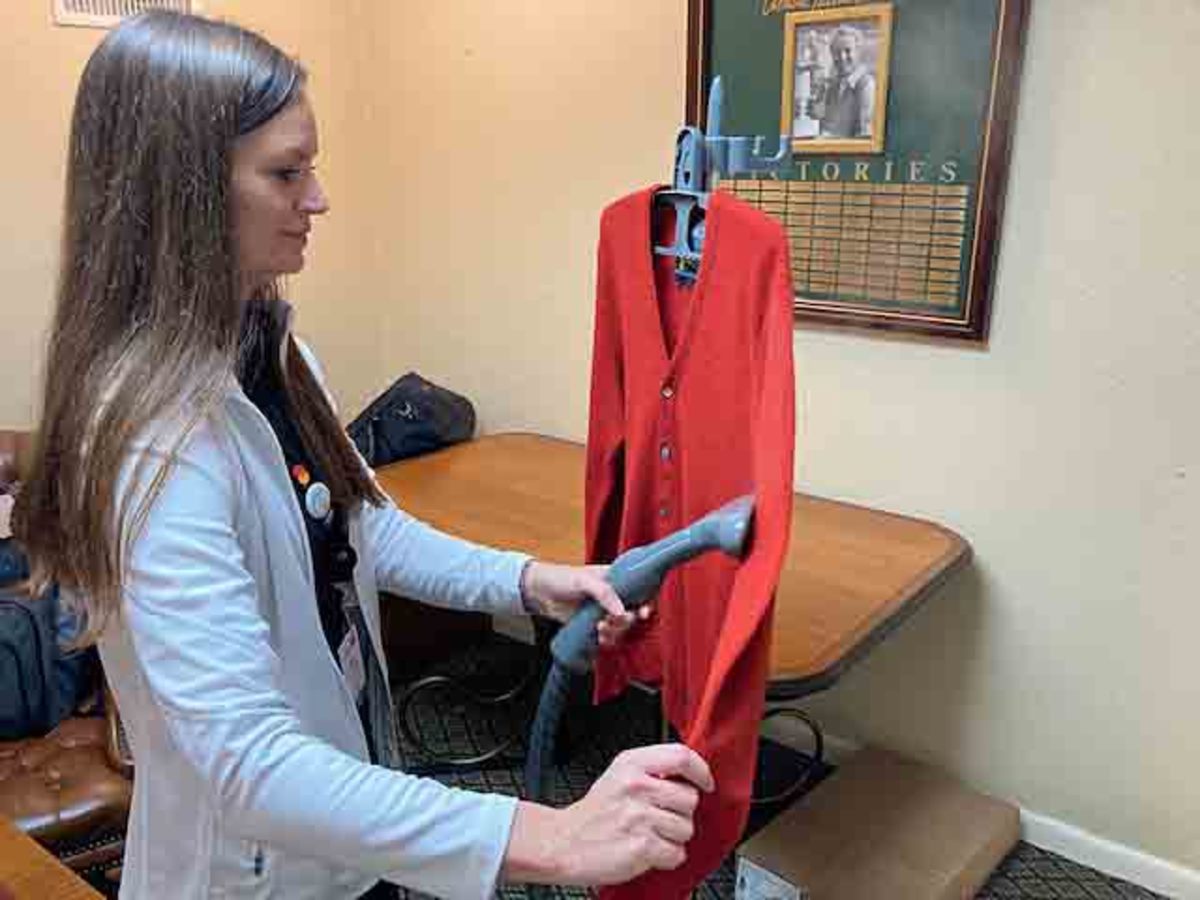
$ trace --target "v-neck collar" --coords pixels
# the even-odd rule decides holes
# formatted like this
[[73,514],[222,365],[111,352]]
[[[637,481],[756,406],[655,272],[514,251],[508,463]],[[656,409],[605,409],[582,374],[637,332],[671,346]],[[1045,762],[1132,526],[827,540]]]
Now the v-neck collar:
[[696,280],[690,289],[691,295],[687,301],[687,307],[680,321],[673,348],[668,348],[664,313],[658,291],[655,268],[653,215],[655,193],[667,185],[655,185],[645,192],[644,205],[636,235],[644,285],[647,298],[648,326],[656,333],[655,345],[658,349],[660,363],[669,375],[678,370],[691,342],[691,334],[694,330],[715,262],[718,226],[722,216],[724,199],[720,192],[713,191],[710,196],[705,218],[705,238]]

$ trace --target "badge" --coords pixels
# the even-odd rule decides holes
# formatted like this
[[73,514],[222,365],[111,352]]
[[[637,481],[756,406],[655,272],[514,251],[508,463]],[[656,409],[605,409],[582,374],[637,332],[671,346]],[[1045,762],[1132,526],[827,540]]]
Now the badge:
[[305,491],[304,496],[305,509],[311,517],[319,521],[323,521],[329,516],[332,507],[331,500],[331,493],[328,487],[322,482],[317,481],[310,484]]

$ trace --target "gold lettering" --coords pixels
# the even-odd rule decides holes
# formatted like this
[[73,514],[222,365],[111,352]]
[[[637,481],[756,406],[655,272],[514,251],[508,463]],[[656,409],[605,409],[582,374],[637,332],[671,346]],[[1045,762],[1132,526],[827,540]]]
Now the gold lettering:
[[888,158],[885,162],[885,168],[884,181],[891,182],[893,178],[894,161]]
[[807,180],[809,176],[808,173],[810,162],[809,160],[803,160],[800,164],[799,176],[801,180]]
[[801,11],[835,8],[859,4],[862,0],[762,0],[762,15],[766,16],[778,12],[783,12],[791,10],[803,10]]
[[909,164],[909,182],[921,182],[925,180],[925,170],[927,165],[924,161],[918,160],[912,160]]
[[951,183],[956,181],[958,176],[958,160],[948,160],[943,162],[940,168],[940,176],[939,180],[944,183]]
[[822,178],[827,181],[835,181],[840,179],[841,171],[841,167],[838,162],[828,161],[822,167]]
[[854,180],[857,181],[869,181],[869,163],[867,162],[859,161],[855,163]]

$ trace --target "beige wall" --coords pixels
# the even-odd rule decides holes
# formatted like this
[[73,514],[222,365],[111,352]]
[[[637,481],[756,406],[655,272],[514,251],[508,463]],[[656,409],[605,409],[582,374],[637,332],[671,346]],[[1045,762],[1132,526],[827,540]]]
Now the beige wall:
[[[1195,564],[1200,537],[1200,189],[1193,167],[1200,150],[1200,126],[1184,114],[1200,90],[1200,6],[1194,3],[1052,2],[1034,4],[989,349],[979,353],[803,332],[796,335],[805,421],[799,438],[802,484],[817,491],[936,517],[970,537],[978,556],[973,575],[958,582],[817,708],[832,726],[944,762],[973,780],[1039,812],[1200,870],[1200,716],[1200,607]],[[1156,15],[1169,24],[1151,42],[1133,38]]]
[[376,170],[383,209],[378,218],[393,236],[384,265],[390,296],[383,321],[389,371],[398,374],[411,366],[476,398],[483,428],[518,427],[581,437],[585,416],[591,342],[591,281],[597,218],[603,204],[634,187],[670,174],[675,129],[682,109],[685,4],[616,0],[605,4],[519,0],[481,13],[474,3],[385,4],[387,20],[377,31],[389,103],[380,117],[388,130],[384,158]]
[[[1043,0],[1032,20],[990,347],[978,350],[803,329],[795,334],[800,412],[797,484],[806,490],[942,520],[973,541],[977,563],[814,707],[830,730],[929,758],[1028,808],[1194,868],[1200,868],[1200,798],[1193,767],[1200,754],[1200,612],[1190,557],[1200,543],[1200,337],[1199,192],[1191,164],[1200,154],[1200,131],[1189,113],[1199,95],[1200,7],[1193,3]],[[336,207],[313,247],[313,267],[296,285],[302,327],[316,343],[348,408],[396,374],[413,367],[474,397],[486,429],[527,427],[581,439],[585,431],[595,225],[604,202],[667,174],[682,92],[684,2],[511,2],[482,16],[476,3],[406,4],[228,0],[219,10],[244,16],[310,61],[326,145],[323,166]],[[0,363],[0,425],[29,421],[36,340],[46,318],[67,96],[92,37],[48,29],[39,3],[0,33],[0,102],[12,127],[0,149],[10,207],[0,234],[0,332],[14,337]],[[383,17],[362,32],[349,30],[368,11]]]
[[[0,106],[4,120],[0,159],[7,210],[0,220],[0,331],[5,349],[0,356],[0,427],[27,427],[34,421],[45,332],[52,308],[64,162],[71,104],[78,76],[103,31],[51,26],[48,2],[6,3],[0,38]],[[366,64],[358,49],[361,0],[206,0],[207,11],[265,30],[276,42],[299,55],[312,71],[311,93],[323,124],[321,170],[335,210],[314,234],[308,271],[295,281],[291,294],[299,309],[298,328],[320,346],[325,364],[346,410],[356,409],[375,387],[380,363],[379,294],[368,283],[369,248],[360,239],[366,218],[358,152],[371,143],[367,117],[356,100],[359,77]]]
[[[1200,154],[1200,129],[1189,112],[1199,94],[1200,7],[1194,3],[1048,0],[1037,5],[1032,23],[990,345],[985,351],[800,328],[795,339],[800,407],[797,484],[806,490],[942,520],[972,540],[978,563],[814,707],[833,731],[927,757],[1028,808],[1192,867],[1200,867],[1200,797],[1193,768],[1200,755],[1200,656],[1194,649],[1200,625],[1192,557],[1200,541],[1200,264],[1200,198],[1192,163]],[[383,264],[389,295],[382,322],[392,370],[416,367],[476,398],[486,428],[534,428],[581,439],[585,430],[594,244],[598,211],[607,200],[668,174],[682,91],[684,2],[536,3],[528,0],[482,17],[473,3],[389,4],[391,21],[376,31],[392,84],[380,188],[381,218],[398,238]],[[1133,39],[1157,13],[1154,41]]]
[[0,146],[0,168],[7,209],[0,218],[0,338],[4,339],[0,360],[0,427],[26,427],[32,422],[35,390],[45,328],[50,316],[60,217],[61,192],[69,112],[78,75],[95,42],[96,32],[80,29],[52,29],[48,23],[50,4],[7,4],[0,34],[0,107],[4,123]]

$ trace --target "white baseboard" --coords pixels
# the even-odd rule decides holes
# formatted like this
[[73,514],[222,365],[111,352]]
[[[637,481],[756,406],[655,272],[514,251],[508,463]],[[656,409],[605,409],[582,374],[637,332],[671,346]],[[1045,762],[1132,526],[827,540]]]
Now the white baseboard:
[[[1200,900],[1200,872],[1196,871],[1093,834],[1077,827],[1041,814],[1022,808],[1020,812],[1022,840],[1112,876],[1131,882],[1175,900]],[[812,752],[813,745],[811,734],[801,722],[781,716],[765,724],[763,731],[765,735],[802,752]],[[862,747],[854,740],[825,733],[825,759],[835,764],[846,759]]]
[[1093,834],[1077,827],[1041,814],[1021,809],[1022,838],[1030,843],[1117,878],[1132,882],[1162,895],[1180,900],[1200,900],[1200,871],[1196,871]]

